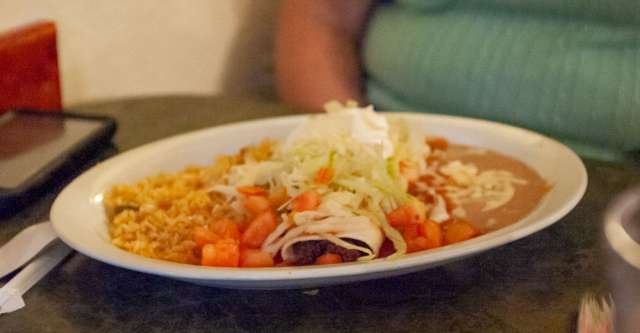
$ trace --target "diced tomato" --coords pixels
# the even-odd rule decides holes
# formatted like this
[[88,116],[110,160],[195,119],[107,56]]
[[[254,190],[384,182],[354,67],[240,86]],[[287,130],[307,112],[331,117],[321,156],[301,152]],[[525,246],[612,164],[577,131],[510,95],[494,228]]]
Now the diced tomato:
[[434,204],[435,200],[435,197],[429,193],[427,192],[421,192],[420,194],[419,192],[416,196],[420,201],[426,204]]
[[406,225],[411,223],[412,219],[411,218],[411,208],[405,205],[397,208],[390,212],[385,215],[389,223],[394,227],[398,227]]
[[436,162],[441,160],[442,159],[434,155],[429,155],[426,159],[427,164],[429,164],[430,165],[435,163]]
[[440,224],[432,220],[428,219],[421,224],[420,229],[420,235],[424,237],[427,241],[426,245],[426,249],[430,249],[440,247],[444,245],[442,228]]
[[260,214],[253,219],[249,224],[247,228],[242,236],[242,244],[250,248],[259,248],[267,237],[276,227],[276,217],[274,213],[270,210]]
[[410,252],[415,252],[419,251],[426,250],[428,245],[428,241],[425,237],[421,236],[418,236],[408,241],[407,242],[407,252],[412,253]]
[[245,219],[241,220],[235,221],[239,231],[241,235],[244,234],[244,233],[248,227],[251,221],[250,219]]
[[201,264],[205,266],[232,267],[238,267],[240,260],[240,253],[239,244],[236,240],[230,239],[222,239],[213,244],[207,244],[203,246]]
[[446,222],[444,229],[444,244],[451,244],[467,240],[472,238],[478,235],[479,231],[469,223],[460,219],[456,219]]
[[321,265],[332,264],[342,263],[343,261],[341,256],[337,254],[333,253],[326,253],[316,258],[315,264]]
[[285,187],[278,187],[271,189],[271,190],[268,196],[268,200],[273,208],[276,209],[285,203],[289,198],[287,191]]
[[434,138],[429,138],[425,141],[430,147],[431,149],[436,150],[447,150],[449,145],[448,141],[445,139],[440,137],[436,137]]
[[234,221],[230,219],[221,219],[213,222],[209,224],[209,230],[216,234],[220,238],[225,239],[229,239],[240,240],[241,235],[238,224]]
[[291,204],[292,210],[296,212],[300,212],[314,209],[318,207],[320,203],[320,194],[313,190],[310,190],[305,192],[294,198]]
[[419,179],[421,182],[425,183],[429,186],[433,186],[434,180],[435,182],[435,178],[433,175],[429,174],[423,174],[425,175],[421,175]]
[[271,209],[271,205],[269,201],[266,196],[260,196],[254,195],[252,196],[246,196],[244,199],[244,207],[254,214],[258,214]]
[[412,224],[417,224],[421,222],[424,218],[423,212],[418,211],[417,207],[410,203],[397,208],[391,212],[387,213],[387,219],[390,224],[395,227]]
[[260,250],[254,249],[241,249],[240,256],[240,267],[270,267],[274,266],[274,261],[272,257],[266,252]]
[[197,245],[200,248],[207,244],[214,243],[221,238],[213,232],[208,229],[204,227],[195,227],[193,231],[193,238]]
[[260,196],[265,196],[267,195],[267,191],[263,188],[258,186],[239,186],[238,188],[237,186],[237,191],[242,194],[249,196],[259,195]]
[[419,230],[421,225],[419,224],[408,224],[400,227],[401,229],[402,234],[405,241],[408,241],[415,238],[419,236],[420,231]]
[[332,179],[334,174],[334,170],[331,168],[327,167],[323,167],[318,170],[315,176],[314,181],[315,183],[322,184],[326,184],[330,183]]

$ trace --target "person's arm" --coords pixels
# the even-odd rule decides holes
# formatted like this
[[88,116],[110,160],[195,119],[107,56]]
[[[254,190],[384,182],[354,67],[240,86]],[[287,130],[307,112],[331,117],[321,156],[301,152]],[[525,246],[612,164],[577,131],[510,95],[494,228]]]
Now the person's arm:
[[359,56],[359,45],[373,0],[282,0],[276,42],[276,68],[278,93],[283,102],[300,107],[319,110],[329,100],[345,101],[351,99],[363,102],[362,73]]

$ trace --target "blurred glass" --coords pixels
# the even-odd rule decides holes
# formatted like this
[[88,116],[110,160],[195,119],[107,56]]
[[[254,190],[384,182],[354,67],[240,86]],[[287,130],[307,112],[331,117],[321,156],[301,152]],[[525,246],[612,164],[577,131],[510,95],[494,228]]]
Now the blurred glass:
[[609,268],[608,272],[615,312],[614,323],[617,332],[621,333],[632,332],[640,332],[640,204],[640,186],[620,194],[608,207],[604,219],[604,232],[609,254]]

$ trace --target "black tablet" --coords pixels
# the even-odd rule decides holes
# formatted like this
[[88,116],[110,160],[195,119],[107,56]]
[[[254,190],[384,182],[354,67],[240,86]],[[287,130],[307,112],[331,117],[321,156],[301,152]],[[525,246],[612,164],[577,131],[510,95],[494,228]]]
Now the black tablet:
[[111,140],[116,128],[115,120],[107,117],[83,115],[66,112],[12,111],[0,114],[0,214],[5,214],[18,209],[25,205],[38,191],[45,184],[61,170],[78,164],[86,160]]

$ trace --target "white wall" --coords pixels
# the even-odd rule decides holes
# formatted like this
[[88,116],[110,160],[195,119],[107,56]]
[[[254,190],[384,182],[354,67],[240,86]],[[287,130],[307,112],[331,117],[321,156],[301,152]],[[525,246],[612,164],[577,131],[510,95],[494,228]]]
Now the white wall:
[[64,102],[67,106],[92,100],[151,94],[250,94],[269,95],[271,91],[272,70],[271,59],[271,39],[277,4],[274,0],[130,0],[0,0],[0,31],[41,18],[55,20],[58,30],[58,49]]

